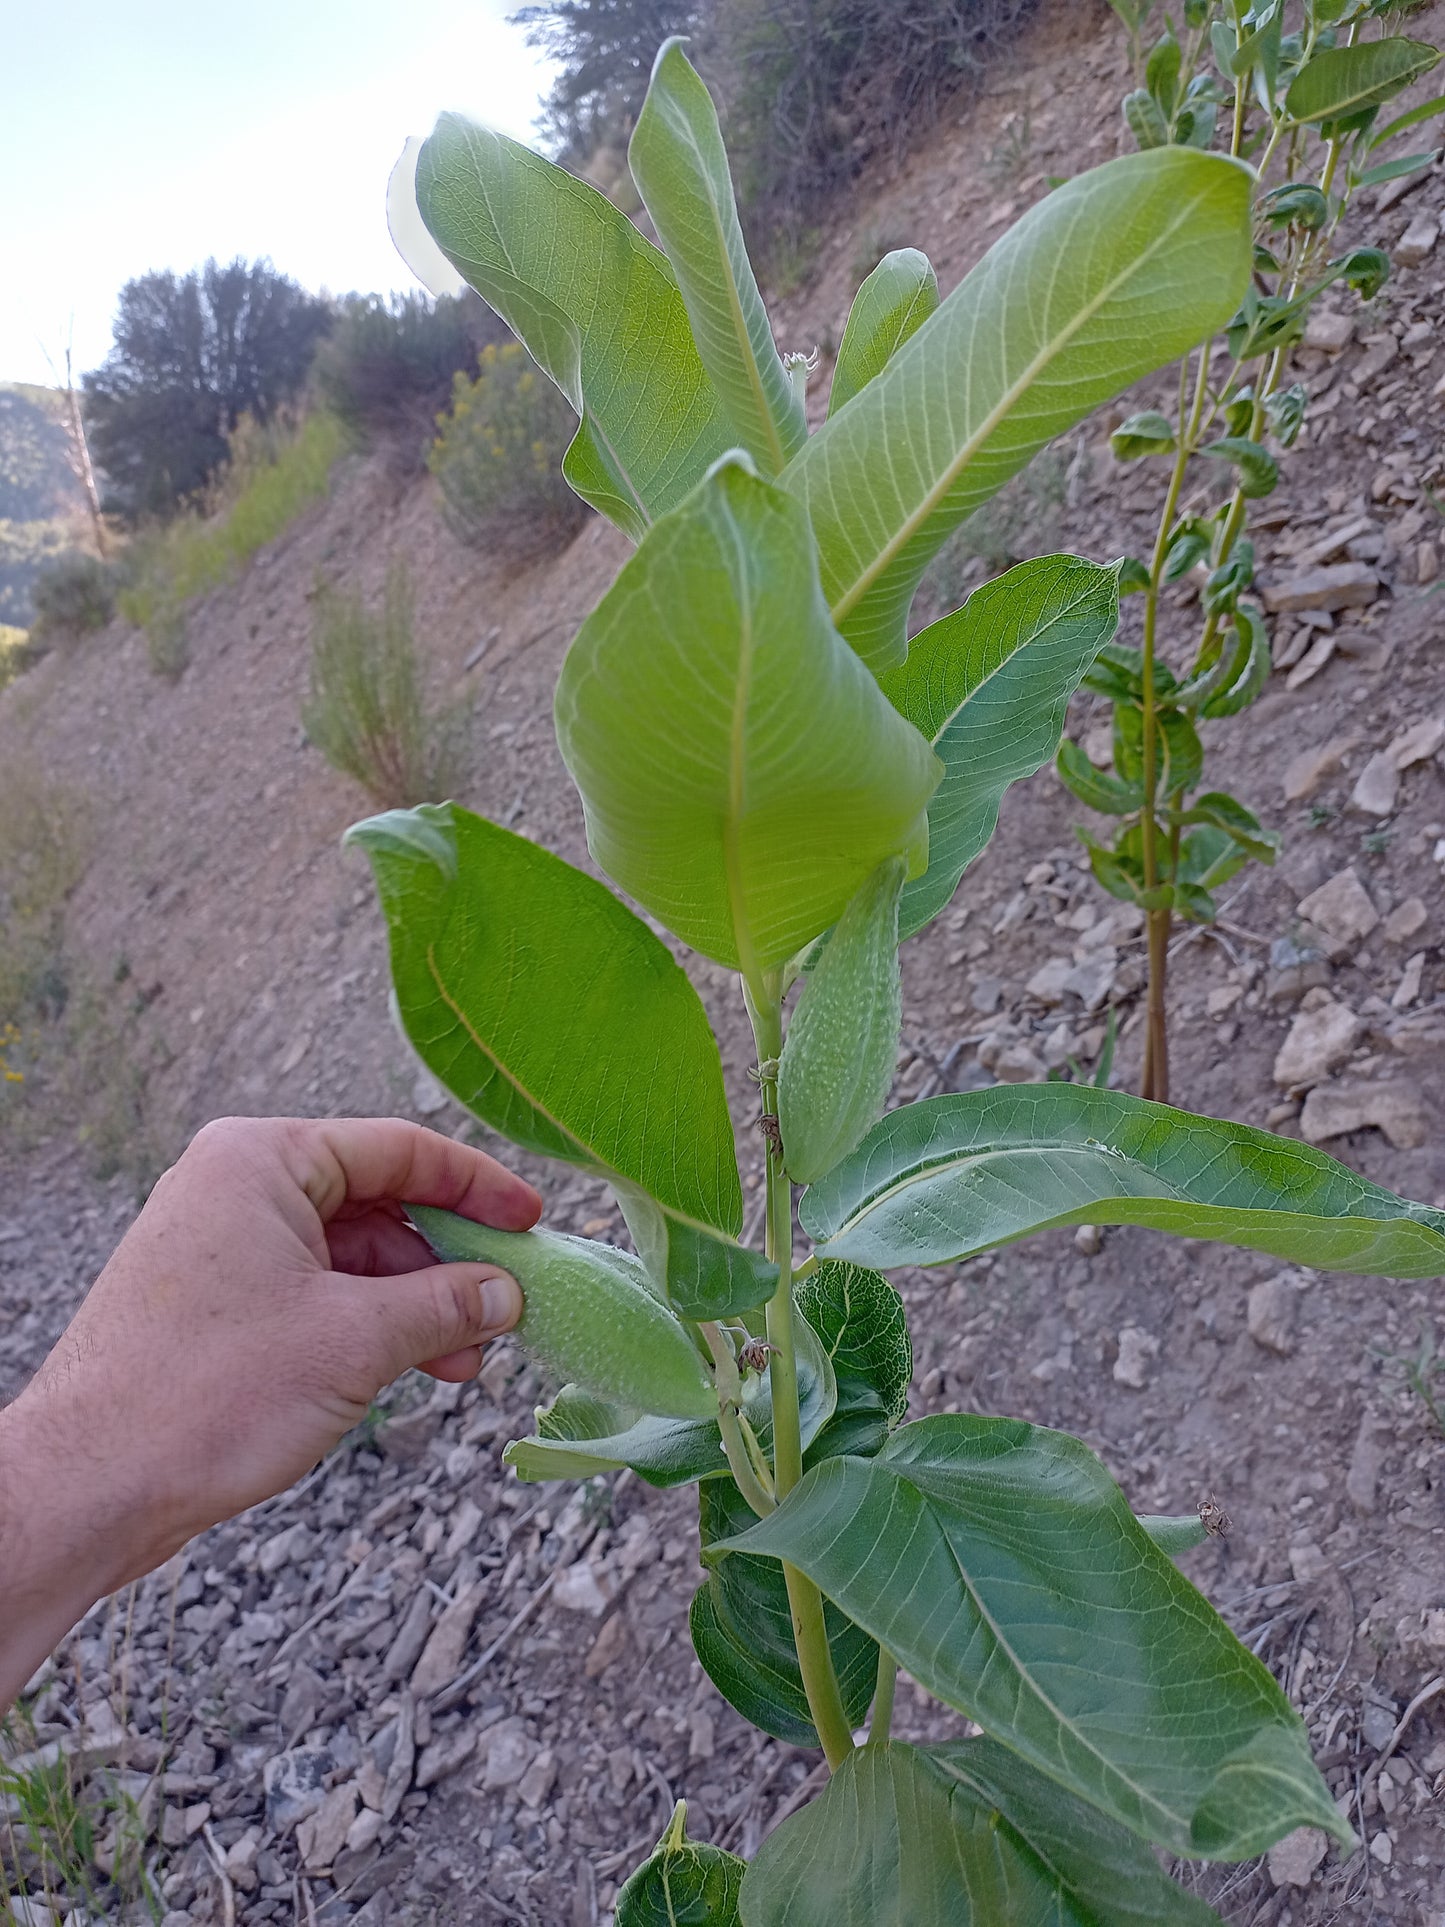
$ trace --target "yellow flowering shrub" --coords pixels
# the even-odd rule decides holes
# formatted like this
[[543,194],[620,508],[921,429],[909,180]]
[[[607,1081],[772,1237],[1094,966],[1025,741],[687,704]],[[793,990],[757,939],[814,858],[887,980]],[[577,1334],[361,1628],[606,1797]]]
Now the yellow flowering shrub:
[[575,416],[565,400],[517,342],[485,346],[475,380],[460,371],[454,376],[451,410],[438,418],[438,433],[427,464],[439,483],[447,522],[463,540],[477,543],[508,522],[563,528],[576,522],[587,511],[562,478],[560,462],[575,428]]

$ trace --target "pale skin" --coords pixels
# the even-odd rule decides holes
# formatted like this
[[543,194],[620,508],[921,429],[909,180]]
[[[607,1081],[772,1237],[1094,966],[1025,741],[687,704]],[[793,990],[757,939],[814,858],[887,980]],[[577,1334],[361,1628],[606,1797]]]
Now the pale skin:
[[403,1202],[437,1205],[503,1230],[529,1229],[542,1210],[534,1188],[478,1151],[401,1120],[222,1119],[204,1128],[156,1189],[33,1380],[0,1415],[0,1712],[13,1701],[53,1647],[96,1601],[163,1563],[204,1529],[282,1491],[313,1467],[363,1416],[378,1392],[412,1366],[451,1383],[476,1376],[485,1343],[516,1324],[523,1306],[515,1280],[486,1263],[439,1263],[403,1218]]

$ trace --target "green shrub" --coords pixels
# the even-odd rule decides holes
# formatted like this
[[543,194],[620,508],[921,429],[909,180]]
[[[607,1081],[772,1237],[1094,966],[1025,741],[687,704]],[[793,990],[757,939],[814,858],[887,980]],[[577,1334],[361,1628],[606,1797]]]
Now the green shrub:
[[28,631],[18,627],[0,623],[0,691],[36,662],[44,652],[43,645],[32,641]]
[[298,515],[326,494],[332,468],[348,444],[346,429],[333,413],[319,409],[296,426],[261,429],[246,424],[231,438],[232,462],[213,493],[210,516],[199,508],[137,537],[128,551],[118,606],[127,620],[146,630],[150,657],[158,672],[174,677],[184,666],[184,604],[234,579],[255,552],[281,535]]
[[334,768],[354,778],[383,806],[405,806],[446,796],[460,760],[460,716],[427,708],[413,638],[413,597],[408,573],[400,567],[389,572],[380,616],[369,613],[362,598],[323,589],[319,596],[312,641],[309,697],[301,715],[308,736]]
[[34,631],[46,638],[57,635],[76,637],[104,627],[114,615],[116,598],[113,571],[96,557],[81,551],[71,551],[42,566],[32,591],[35,614]]
[[388,443],[399,468],[421,472],[439,411],[447,405],[454,375],[474,367],[478,352],[487,341],[503,339],[506,330],[471,293],[461,298],[443,297],[433,302],[423,295],[352,297],[347,301],[332,333],[317,352],[314,375],[324,403],[363,444]]
[[560,475],[559,462],[577,422],[571,408],[518,343],[489,344],[482,352],[475,380],[459,372],[454,379],[450,412],[444,418],[427,462],[441,487],[446,521],[462,540],[478,543],[509,522],[548,534],[573,525],[584,512],[583,505]]

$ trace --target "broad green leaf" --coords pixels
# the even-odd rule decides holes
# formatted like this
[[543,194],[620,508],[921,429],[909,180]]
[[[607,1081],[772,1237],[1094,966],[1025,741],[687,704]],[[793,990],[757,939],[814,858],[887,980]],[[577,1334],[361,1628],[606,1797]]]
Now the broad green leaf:
[[1278,466],[1274,459],[1259,443],[1244,437],[1228,436],[1202,448],[1197,452],[1207,457],[1228,462],[1237,472],[1239,493],[1246,498],[1263,497],[1272,492],[1278,481]]
[[[699,1661],[723,1697],[749,1722],[788,1744],[811,1747],[819,1745],[798,1666],[785,1581],[778,1560],[746,1554],[721,1556],[693,1598],[689,1616],[690,1631]],[[864,1720],[876,1685],[878,1654],[877,1644],[833,1606],[825,1603],[824,1617],[845,1711],[852,1726]],[[730,1479],[705,1482],[699,1489],[702,1547],[745,1530],[755,1518]]]
[[1176,446],[1175,426],[1158,410],[1133,413],[1109,437],[1116,460],[1125,461],[1173,452]]
[[1445,1276],[1445,1213],[1398,1198],[1312,1147],[1249,1126],[1194,1115],[1117,1092],[1070,1085],[993,1088],[940,1097],[894,1111],[880,1122],[852,1156],[804,1195],[801,1220],[825,1255],[881,1268],[948,1262],[1057,1226],[1134,1224],[1259,1250],[1318,1269],[1408,1278]]
[[480,1260],[504,1267],[520,1285],[525,1308],[515,1330],[518,1340],[558,1378],[573,1381],[600,1398],[628,1403],[646,1412],[682,1419],[705,1419],[717,1410],[717,1394],[695,1338],[656,1293],[645,1267],[633,1254],[593,1241],[547,1231],[505,1232],[436,1208],[409,1204],[406,1211],[438,1256],[446,1261]]
[[706,1226],[662,1206],[652,1195],[614,1174],[608,1175],[639,1256],[678,1312],[691,1319],[730,1318],[765,1303],[775,1289],[778,1268],[760,1252],[719,1237]]
[[1052,556],[1023,563],[974,591],[963,607],[915,636],[905,665],[879,678],[885,694],[933,746],[944,767],[944,777],[929,806],[928,870],[905,886],[900,915],[900,935],[911,936],[945,908],[966,869],[993,835],[1002,794],[1012,782],[1035,772],[1055,754],[1062,733],[1068,701],[1117,624],[1116,572],[1070,556]]
[[1146,88],[1138,88],[1127,94],[1121,103],[1124,119],[1140,151],[1157,150],[1169,144],[1169,125],[1158,103]]
[[[523,1480],[583,1479],[626,1466],[660,1489],[728,1474],[716,1415],[695,1419],[675,1419],[653,1415],[639,1408],[595,1397],[575,1385],[563,1387],[550,1403],[535,1410],[536,1434],[510,1443],[502,1456]],[[805,1449],[829,1429],[839,1397],[831,1353],[811,1328],[798,1331],[796,1344],[801,1436]],[[743,1410],[766,1453],[772,1447],[772,1412],[769,1376],[749,1374],[743,1384]]]
[[1057,760],[1058,773],[1067,788],[1087,807],[1103,814],[1120,815],[1131,814],[1141,808],[1143,800],[1142,783],[1124,781],[1096,767],[1079,745],[1066,738],[1060,742]]
[[865,1457],[877,1450],[905,1414],[912,1371],[912,1352],[905,1311],[898,1291],[878,1272],[827,1260],[816,1265],[795,1287],[795,1300],[801,1316],[832,1362],[836,1386],[836,1409],[814,1440],[805,1437],[805,1463],[843,1452]]
[[896,1742],[854,1750],[815,1802],[783,1822],[763,1844],[744,1875],[739,1913],[745,1927],[1102,1927],[1205,1927],[1219,1916],[1168,1879],[1146,1845],[985,1738],[922,1749]]
[[906,873],[902,858],[892,858],[867,879],[848,905],[807,978],[788,1028],[778,1074],[778,1113],[785,1166],[793,1182],[806,1184],[820,1177],[853,1148],[883,1111],[896,1067],[902,1008],[898,944],[899,901]]
[[655,58],[650,85],[627,151],[632,174],[681,290],[699,355],[736,437],[765,474],[776,475],[808,437],[802,400],[784,369],[742,237],[725,149],[711,95],[683,53],[681,39],[666,40]]
[[894,1656],[925,1689],[970,1718],[1040,1772],[1133,1830],[1176,1853],[1226,1859],[1251,1858],[1298,1824],[1318,1825],[1345,1842],[1352,1838],[1312,1763],[1305,1730],[1278,1685],[1150,1538],[1097,1458],[1077,1440],[1021,1421],[962,1415],[936,1416],[902,1427],[872,1459],[830,1458],[813,1467],[773,1514],[704,1552],[705,1561],[763,1553],[790,1561]]
[[417,205],[432,237],[469,284],[502,316],[581,416],[581,425],[564,463],[564,474],[579,494],[636,540],[654,519],[681,501],[730,442],[720,402],[699,358],[681,293],[668,261],[601,193],[518,143],[454,114],[444,114],[420,152],[416,182]]
[[831,417],[884,369],[895,353],[939,307],[937,277],[927,256],[918,249],[908,248],[888,252],[859,287],[851,307],[835,363],[830,392],[828,413]]
[[665,1834],[650,1858],[631,1875],[617,1895],[614,1927],[736,1927],[738,1895],[745,1867],[744,1861],[714,1846],[688,1841],[685,1836],[686,1803],[678,1800]]
[[731,458],[716,467],[685,505],[658,523],[583,625],[567,656],[556,694],[557,740],[584,802],[591,851],[610,876],[695,950],[741,972],[758,995],[763,973],[792,956],[834,923],[865,878],[890,856],[906,853],[921,866],[926,840],[925,807],[940,777],[939,765],[917,731],[899,717],[829,621],[806,517],[798,501]]
[[926,564],[956,526],[1000,488],[1038,449],[1149,372],[1173,360],[1230,320],[1248,283],[1251,259],[1249,170],[1224,157],[1173,147],[1117,159],[1063,184],[1031,209],[987,254],[875,379],[813,436],[785,473],[785,481],[806,504],[818,538],[824,591],[841,632],[876,671],[904,660],[907,610]]
[[402,1027],[423,1061],[465,1107],[514,1142],[649,1193],[664,1231],[660,1276],[677,1285],[679,1309],[690,1310],[707,1291],[731,1310],[765,1301],[776,1272],[732,1241],[742,1222],[741,1194],[718,1049],[697,996],[664,944],[602,885],[538,846],[451,803],[373,817],[347,832],[371,860],[388,927],[393,980]]
[[1293,78],[1284,100],[1287,113],[1296,123],[1334,123],[1383,104],[1437,64],[1441,55],[1435,47],[1399,36],[1326,49],[1315,54]]

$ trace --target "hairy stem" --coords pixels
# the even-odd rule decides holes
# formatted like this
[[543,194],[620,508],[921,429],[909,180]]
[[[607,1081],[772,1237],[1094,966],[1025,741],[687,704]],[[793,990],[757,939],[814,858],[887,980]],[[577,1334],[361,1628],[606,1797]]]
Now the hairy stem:
[[[777,1500],[782,1501],[802,1477],[801,1429],[796,1360],[792,1272],[792,1195],[783,1164],[769,1137],[765,1156],[766,1252],[779,1268],[778,1286],[767,1307],[767,1338],[773,1350],[769,1363],[773,1422],[773,1482]],[[821,1595],[811,1579],[786,1561],[782,1562],[800,1671],[811,1714],[830,1767],[835,1770],[854,1747],[828,1642]],[[777,1065],[782,1049],[781,979],[769,983],[767,1000],[748,999],[758,1057],[763,1117],[777,1118]]]

